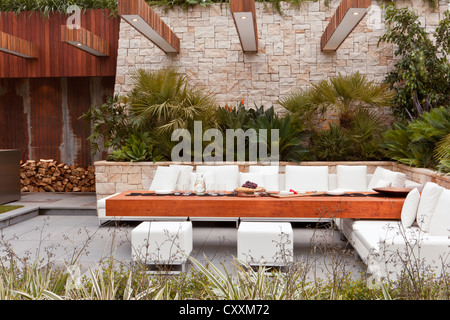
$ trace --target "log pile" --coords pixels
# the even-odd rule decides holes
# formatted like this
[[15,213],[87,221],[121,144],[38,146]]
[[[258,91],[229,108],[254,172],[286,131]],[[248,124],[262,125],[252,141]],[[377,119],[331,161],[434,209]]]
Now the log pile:
[[95,172],[94,167],[90,166],[86,168],[80,167],[73,165],[70,166],[63,163],[57,163],[57,161],[41,159],[41,160],[37,162],[33,160],[21,161],[20,167],[21,189],[22,192],[95,192]]

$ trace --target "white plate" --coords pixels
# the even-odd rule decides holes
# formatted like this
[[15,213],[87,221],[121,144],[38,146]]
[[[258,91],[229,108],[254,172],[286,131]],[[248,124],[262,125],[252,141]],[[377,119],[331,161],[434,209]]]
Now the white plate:
[[279,194],[282,195],[290,195],[295,193],[288,191],[287,191],[280,191]]
[[172,193],[172,190],[156,190],[155,193],[161,195],[166,195]]
[[329,195],[344,195],[345,192],[341,190],[331,190],[326,193]]

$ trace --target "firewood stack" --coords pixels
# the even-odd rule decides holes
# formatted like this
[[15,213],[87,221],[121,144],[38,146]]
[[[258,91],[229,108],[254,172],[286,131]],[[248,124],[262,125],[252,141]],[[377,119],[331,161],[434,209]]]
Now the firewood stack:
[[88,165],[87,169],[73,165],[69,166],[63,163],[57,164],[57,161],[40,159],[40,161],[28,160],[25,162],[21,161],[20,169],[21,185],[21,192],[95,192],[95,178],[94,167]]

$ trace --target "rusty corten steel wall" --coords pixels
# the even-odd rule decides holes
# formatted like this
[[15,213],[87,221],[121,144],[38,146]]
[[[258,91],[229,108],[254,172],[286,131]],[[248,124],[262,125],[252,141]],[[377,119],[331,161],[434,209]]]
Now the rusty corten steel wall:
[[114,93],[114,77],[69,77],[67,78],[36,78],[0,79],[0,149],[19,149],[21,153],[21,160],[27,160],[52,159],[63,163],[83,166],[92,165],[98,158],[92,159],[87,138],[89,134],[89,126],[85,121],[77,119],[93,105],[99,105]]

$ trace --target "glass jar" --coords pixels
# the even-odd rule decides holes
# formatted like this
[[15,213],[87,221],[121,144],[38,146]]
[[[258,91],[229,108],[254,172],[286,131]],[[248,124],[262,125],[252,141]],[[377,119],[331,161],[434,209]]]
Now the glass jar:
[[196,180],[194,186],[194,192],[198,195],[204,195],[206,190],[206,186],[203,174],[197,174],[196,176]]

